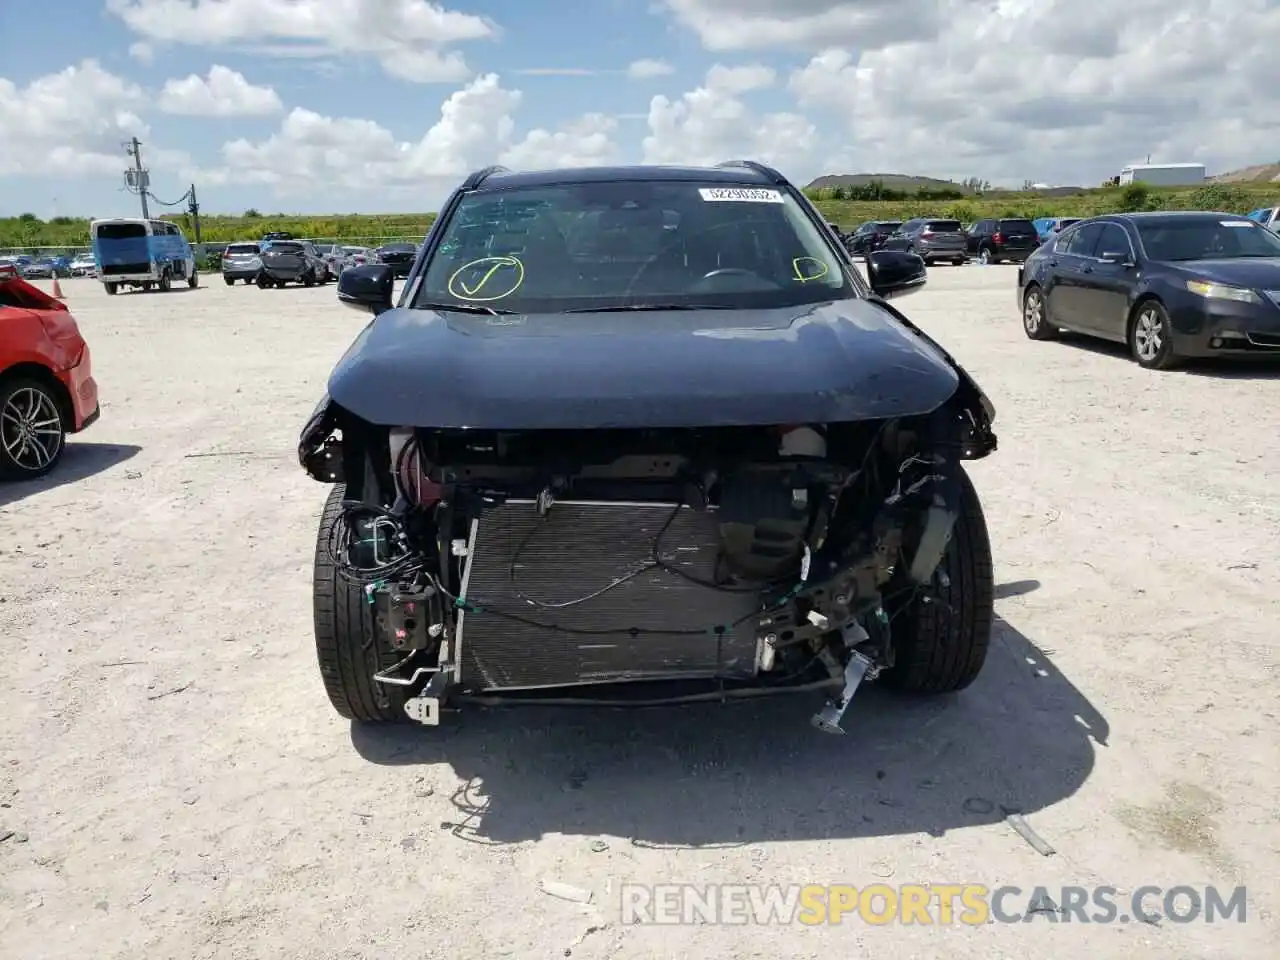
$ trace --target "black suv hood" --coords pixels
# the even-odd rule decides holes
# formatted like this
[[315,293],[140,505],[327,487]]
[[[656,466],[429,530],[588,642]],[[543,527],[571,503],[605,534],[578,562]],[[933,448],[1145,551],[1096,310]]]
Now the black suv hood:
[[333,371],[327,391],[335,403],[361,418],[377,425],[488,429],[576,429],[758,425],[800,422],[833,422],[925,414],[938,408],[956,392],[962,374],[941,350],[874,301],[848,300],[779,310],[724,310],[486,316],[401,308],[383,313],[362,332]]

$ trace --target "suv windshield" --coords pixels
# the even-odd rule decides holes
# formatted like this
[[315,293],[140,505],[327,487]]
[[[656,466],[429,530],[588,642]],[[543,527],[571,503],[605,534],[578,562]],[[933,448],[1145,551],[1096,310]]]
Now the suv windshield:
[[470,304],[523,313],[620,308],[780,308],[828,301],[855,295],[829,236],[793,197],[780,190],[690,181],[615,181],[528,187],[466,195],[441,232],[414,304]]
[[1148,257],[1155,260],[1187,261],[1204,259],[1263,258],[1280,258],[1280,237],[1255,222],[1242,218],[1196,218],[1148,222],[1138,221],[1137,229]]

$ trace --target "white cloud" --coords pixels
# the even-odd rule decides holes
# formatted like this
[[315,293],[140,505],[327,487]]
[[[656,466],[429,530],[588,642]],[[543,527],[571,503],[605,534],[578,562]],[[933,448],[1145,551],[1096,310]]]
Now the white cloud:
[[241,74],[224,66],[215,64],[210,69],[206,78],[192,74],[183,79],[170,79],[165,84],[158,103],[161,110],[170,114],[213,117],[258,116],[274,114],[283,111],[283,105],[275,90],[268,86],[254,86]]
[[136,112],[148,102],[140,87],[104,70],[97,62],[91,59],[38,79],[21,89],[7,79],[0,78],[0,160],[0,175],[69,176],[121,174],[128,161],[121,142],[133,136],[147,137],[149,129]]
[[504,89],[495,74],[484,74],[450,96],[441,106],[439,120],[416,142],[399,142],[390,131],[371,120],[329,117],[297,107],[286,116],[279,131],[257,144],[242,138],[223,145],[223,167],[192,172],[208,184],[236,183],[269,185],[281,197],[314,199],[318,184],[365,192],[412,186],[433,198],[473,170],[494,162],[510,139],[514,124],[511,116],[523,100],[521,92]]
[[731,68],[715,65],[709,70],[703,85],[674,101],[662,95],[652,98],[648,119],[650,133],[643,141],[644,160],[653,163],[713,164],[730,159],[756,159],[786,169],[804,165],[818,144],[817,130],[805,116],[785,111],[755,116],[740,95],[772,85],[775,73],[767,67],[751,66]]
[[149,43],[142,41],[138,41],[131,44],[128,49],[129,56],[138,61],[145,64],[149,64],[153,61],[155,54],[154,48]]
[[651,79],[675,73],[674,67],[662,60],[645,58],[632,61],[627,70],[627,74],[631,79],[638,80]]
[[1092,184],[1134,160],[1201,161],[1216,171],[1274,158],[1280,137],[1280,115],[1265,92],[1280,89],[1280,7],[1272,0],[1132,0],[1099,17],[1083,16],[1076,0],[661,0],[677,22],[692,31],[707,50],[793,52],[810,59],[790,77],[789,89],[825,132],[823,152],[811,158],[829,172],[899,171],[961,178],[974,175],[1019,186],[1024,180]]
[[462,54],[449,48],[458,43],[495,38],[497,28],[485,18],[450,10],[428,0],[107,0],[107,9],[141,37],[150,42],[214,47],[251,43],[265,56],[365,56],[375,58],[389,75],[413,82],[461,82],[471,74]]
[[[695,32],[707,50],[718,51],[754,49],[810,49],[841,44],[873,49],[895,41],[922,39],[935,35],[944,19],[939,14],[946,1],[932,0],[662,0],[679,23]],[[960,0],[987,13],[1007,0]]]
[[615,117],[594,113],[582,116],[554,132],[543,129],[536,129],[529,132],[522,141],[511,146],[498,160],[502,164],[515,169],[542,169],[568,167],[606,165],[618,162],[621,156],[612,136],[618,126]]

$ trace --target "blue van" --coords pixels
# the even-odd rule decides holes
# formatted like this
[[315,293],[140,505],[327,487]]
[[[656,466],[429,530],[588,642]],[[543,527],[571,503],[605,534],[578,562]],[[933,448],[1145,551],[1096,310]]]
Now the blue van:
[[170,221],[133,218],[92,220],[90,227],[92,250],[98,266],[98,276],[109,295],[115,295],[121,287],[168,291],[174,282],[185,281],[192,289],[199,285],[193,250],[180,229]]

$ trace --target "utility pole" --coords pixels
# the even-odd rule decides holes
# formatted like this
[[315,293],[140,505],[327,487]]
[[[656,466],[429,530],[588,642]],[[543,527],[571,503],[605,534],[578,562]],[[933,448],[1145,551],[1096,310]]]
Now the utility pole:
[[133,137],[126,146],[126,152],[135,160],[133,169],[125,171],[126,182],[130,187],[135,189],[140,198],[143,219],[150,219],[147,198],[149,187],[149,172],[143,167],[140,149],[140,143],[137,138]]
[[201,231],[201,226],[199,216],[199,205],[197,199],[196,189],[194,183],[190,185],[189,194],[189,202],[188,209],[193,221],[195,240],[197,245],[202,244]]

